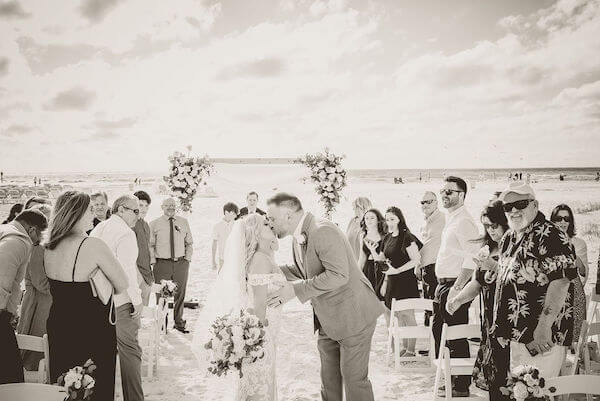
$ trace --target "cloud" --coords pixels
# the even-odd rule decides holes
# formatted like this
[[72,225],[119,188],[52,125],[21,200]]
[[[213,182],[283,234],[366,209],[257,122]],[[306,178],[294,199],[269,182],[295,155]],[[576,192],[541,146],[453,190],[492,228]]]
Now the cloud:
[[15,1],[9,1],[5,2],[0,2],[0,19],[3,18],[7,19],[12,18],[26,18],[30,16],[30,14],[25,12],[22,8],[19,2]]
[[28,134],[36,130],[36,128],[29,126],[17,124],[12,124],[14,125],[11,125],[5,129],[0,131],[0,136],[11,137],[20,136]]
[[85,0],[81,6],[80,9],[81,14],[90,21],[94,23],[97,23],[103,20],[106,16],[109,13],[117,7],[123,0]]
[[269,78],[278,76],[284,73],[285,69],[285,63],[280,59],[272,57],[250,62],[241,63],[236,65],[227,67],[223,69],[217,74],[216,78],[220,80],[227,80],[244,77]]
[[7,74],[9,69],[9,59],[6,57],[0,57],[0,77]]
[[111,131],[99,131],[87,137],[80,140],[86,142],[95,141],[111,141],[119,138],[119,134],[116,133]]
[[[28,103],[22,102],[15,102],[4,106],[0,106],[0,118],[4,118],[8,116],[13,110],[22,111],[31,111],[31,107]],[[2,93],[2,91],[0,87],[0,96]]]
[[136,124],[137,120],[133,118],[124,118],[119,120],[98,120],[93,123],[94,127],[103,130],[112,130],[126,128],[130,128]]
[[85,110],[89,108],[96,96],[95,92],[79,87],[73,87],[73,88],[59,93],[46,104],[45,108],[48,110],[58,111],[67,110]]

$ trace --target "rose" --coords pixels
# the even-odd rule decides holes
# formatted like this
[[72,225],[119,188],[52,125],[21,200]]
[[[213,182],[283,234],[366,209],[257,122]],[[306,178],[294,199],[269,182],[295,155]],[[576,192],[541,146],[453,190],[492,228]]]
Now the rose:
[[522,382],[518,382],[514,385],[513,392],[514,395],[517,400],[524,400],[529,396],[529,392],[526,385]]
[[85,387],[83,388],[89,389],[93,388],[95,384],[95,380],[90,376],[86,374],[84,376],[82,380],[82,385]]
[[486,259],[490,256],[490,250],[488,245],[484,245],[479,251],[477,255],[477,259],[481,260]]

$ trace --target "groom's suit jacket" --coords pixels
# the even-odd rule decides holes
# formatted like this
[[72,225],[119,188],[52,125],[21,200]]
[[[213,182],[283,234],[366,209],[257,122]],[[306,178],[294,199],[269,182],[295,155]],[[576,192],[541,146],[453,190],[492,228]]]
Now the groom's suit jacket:
[[[312,214],[307,213],[302,228],[302,233],[307,240],[301,246],[301,255],[294,254],[295,265],[281,268],[287,279],[291,281],[297,298],[303,303],[311,301],[315,317],[315,331],[321,328],[329,338],[336,341],[356,334],[375,321],[383,311],[383,306],[379,301],[370,283],[359,268],[347,238],[335,224],[327,220],[315,218]],[[304,268],[304,273],[300,268],[297,257],[302,257],[301,263]]]

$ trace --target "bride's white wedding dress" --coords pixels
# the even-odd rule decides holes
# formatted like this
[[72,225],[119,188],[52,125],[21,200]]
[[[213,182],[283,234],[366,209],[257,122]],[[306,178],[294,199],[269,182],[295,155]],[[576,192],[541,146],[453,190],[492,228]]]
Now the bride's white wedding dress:
[[[242,369],[244,375],[240,380],[236,400],[241,401],[277,401],[276,364],[277,336],[280,328],[281,308],[267,308],[266,313],[266,317],[268,324],[265,329],[266,334],[265,353],[264,357]],[[254,301],[253,288],[255,286],[267,285],[268,293],[278,290],[285,281],[285,277],[280,273],[273,273],[269,274],[248,274],[248,285],[249,305],[252,306]]]
[[208,392],[222,393],[230,395],[235,394],[235,401],[277,401],[276,366],[276,356],[277,336],[280,326],[281,308],[267,308],[266,317],[268,324],[265,329],[266,335],[265,356],[254,363],[242,367],[243,376],[241,379],[234,371],[224,377],[218,377],[208,374],[208,362],[210,356],[204,347],[211,337],[209,329],[217,317],[243,309],[252,308],[254,304],[254,287],[267,285],[267,292],[270,293],[280,288],[286,281],[273,260],[269,258],[261,258],[272,265],[269,274],[246,274],[245,234],[242,221],[236,221],[226,242],[224,263],[208,294],[195,327],[191,348],[197,359],[201,370],[206,374]]

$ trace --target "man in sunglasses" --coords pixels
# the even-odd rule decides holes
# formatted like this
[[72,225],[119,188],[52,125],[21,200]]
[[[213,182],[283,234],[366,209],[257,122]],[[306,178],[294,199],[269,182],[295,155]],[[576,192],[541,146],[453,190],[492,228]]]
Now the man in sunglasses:
[[128,281],[128,286],[127,290],[113,296],[116,314],[116,326],[117,348],[119,356],[122,382],[123,396],[124,401],[138,401],[144,399],[141,377],[141,363],[142,351],[138,341],[138,333],[140,326],[140,315],[143,307],[137,266],[138,248],[137,239],[133,228],[138,220],[139,210],[138,198],[132,195],[123,195],[115,200],[112,207],[112,215],[107,219],[99,223],[91,232],[90,236],[102,239],[112,251],[127,275]]
[[190,263],[193,251],[193,241],[191,231],[187,220],[183,217],[176,215],[177,207],[175,199],[170,197],[163,200],[162,207],[164,215],[150,222],[150,244],[151,262],[156,283],[160,283],[161,280],[172,280],[178,285],[174,295],[174,328],[183,333],[190,333],[186,328],[186,321],[182,318]]
[[[438,202],[435,193],[426,190],[421,201],[421,207],[425,220],[425,224],[421,230],[423,246],[420,251],[421,257],[421,261],[417,274],[423,283],[423,295],[425,299],[433,299],[437,285],[437,278],[435,274],[435,264],[440,246],[442,232],[445,225],[445,217],[438,208]],[[425,311],[425,325],[429,326],[431,312]]]
[[[538,209],[538,204],[531,186],[523,182],[512,182],[500,196],[510,228],[501,241],[496,294],[494,309],[494,336],[502,348],[510,351],[510,367],[525,364],[535,365],[540,369],[541,377],[551,377],[558,376],[565,356],[566,347],[570,346],[573,339],[573,287],[571,280],[577,276],[575,250],[567,235],[545,217]],[[503,352],[504,358],[508,358],[508,352]],[[506,362],[498,366],[509,366]]]
[[[479,236],[479,231],[473,218],[464,206],[465,199],[467,192],[467,184],[463,179],[453,176],[448,176],[440,193],[442,204],[447,211],[446,224],[441,235],[441,242],[435,265],[435,272],[438,279],[438,284],[434,298],[432,332],[434,337],[437,355],[439,349],[443,324],[446,323],[450,326],[467,324],[469,319],[468,311],[470,302],[464,304],[452,315],[446,311],[446,303],[448,299],[452,299],[469,281],[476,266],[473,257],[477,254],[479,247],[477,240]],[[470,397],[469,387],[471,383],[471,375],[453,376],[452,397]],[[450,357],[455,358],[470,358],[470,353],[467,339],[449,341]],[[445,387],[439,390],[439,396],[444,396]]]

